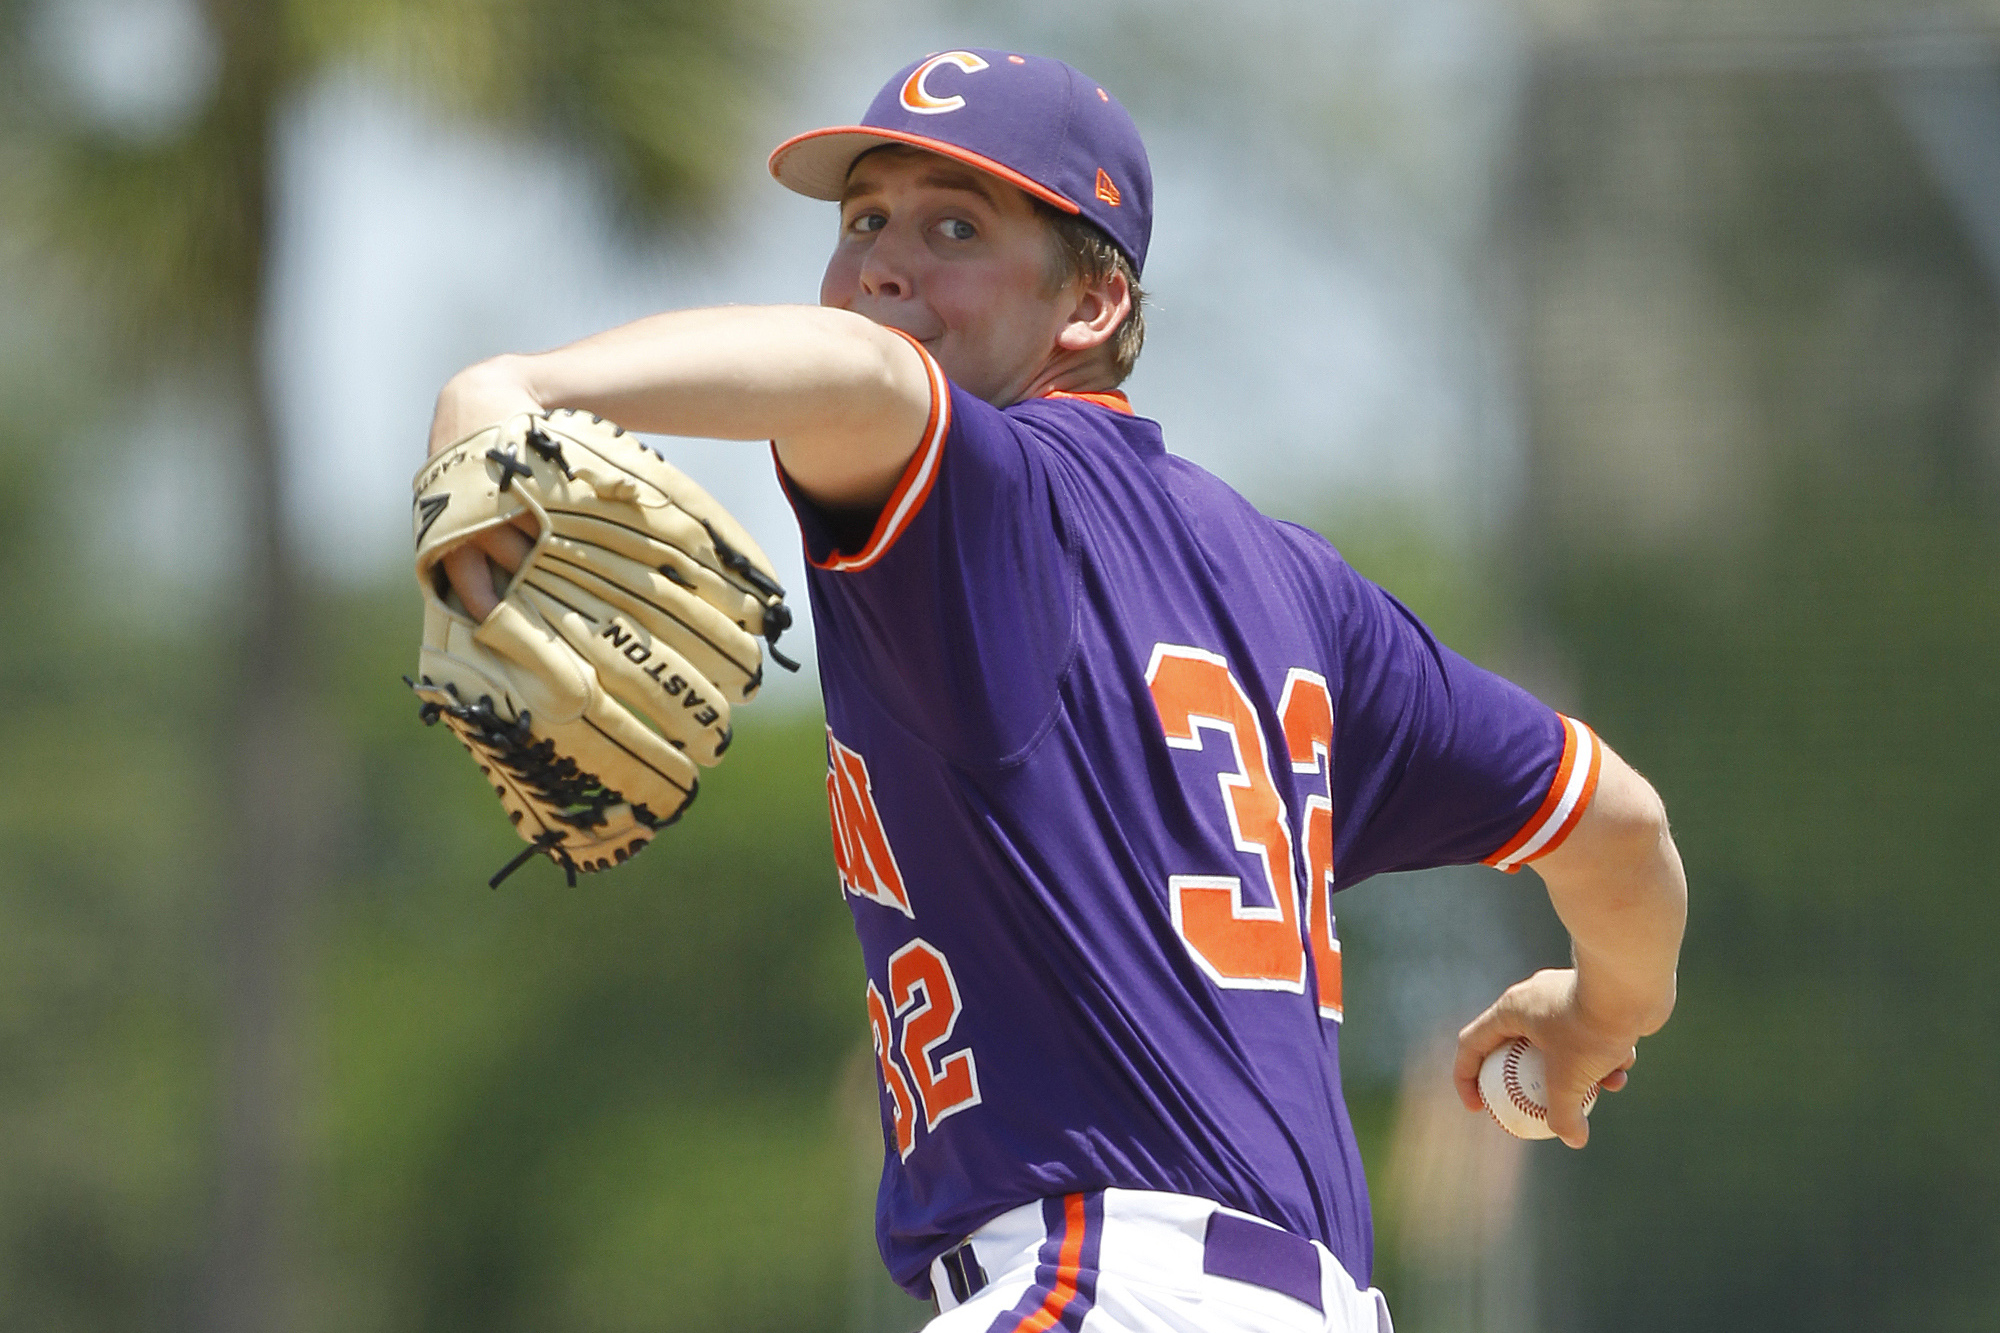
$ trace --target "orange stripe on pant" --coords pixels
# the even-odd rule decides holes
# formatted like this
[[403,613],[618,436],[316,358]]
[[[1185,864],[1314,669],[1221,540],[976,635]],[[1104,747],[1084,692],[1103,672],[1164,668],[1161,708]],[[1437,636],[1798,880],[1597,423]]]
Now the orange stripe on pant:
[[1064,1196],[1064,1238],[1059,1257],[1056,1281],[1042,1307],[1016,1326],[1015,1333],[1044,1333],[1060,1319],[1077,1292],[1081,1253],[1084,1245],[1085,1221],[1084,1196],[1080,1193]]

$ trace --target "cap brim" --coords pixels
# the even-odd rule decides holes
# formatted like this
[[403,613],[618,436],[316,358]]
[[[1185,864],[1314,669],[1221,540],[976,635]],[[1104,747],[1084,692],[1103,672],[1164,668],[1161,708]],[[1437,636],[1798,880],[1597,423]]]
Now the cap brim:
[[1008,183],[1066,213],[1080,214],[1080,206],[1061,194],[996,161],[953,144],[906,132],[862,126],[829,127],[798,135],[780,144],[771,154],[768,165],[772,176],[789,189],[811,198],[837,202],[842,198],[852,166],[861,155],[881,145],[899,144],[920,148],[969,165]]

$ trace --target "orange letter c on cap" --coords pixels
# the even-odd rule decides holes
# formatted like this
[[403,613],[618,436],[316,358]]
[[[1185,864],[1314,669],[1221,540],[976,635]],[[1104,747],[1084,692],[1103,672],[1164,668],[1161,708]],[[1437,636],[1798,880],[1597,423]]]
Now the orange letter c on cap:
[[952,62],[968,74],[988,68],[988,62],[969,52],[960,50],[941,53],[926,60],[913,71],[901,90],[900,101],[905,110],[920,114],[939,114],[957,110],[965,105],[965,98],[955,95],[939,99],[924,88],[928,75],[941,64]]

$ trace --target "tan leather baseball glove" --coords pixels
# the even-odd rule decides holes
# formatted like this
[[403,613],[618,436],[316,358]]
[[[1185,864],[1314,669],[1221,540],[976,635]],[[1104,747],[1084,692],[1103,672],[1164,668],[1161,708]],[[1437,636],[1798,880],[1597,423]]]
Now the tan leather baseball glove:
[[[545,415],[523,414],[475,433],[431,458],[415,479],[413,506],[417,577],[425,599],[425,624],[416,689],[425,723],[445,722],[474,757],[529,847],[489,881],[495,886],[538,851],[574,876],[624,862],[685,811],[698,791],[697,767],[717,764],[731,739],[732,706],[753,698],[762,680],[760,637],[773,644],[792,619],[769,562],[746,532],[703,490],[625,431],[597,417],[564,409]],[[479,623],[470,618],[446,581],[439,562],[448,548],[526,513],[540,529],[529,556],[507,582],[499,605]]]

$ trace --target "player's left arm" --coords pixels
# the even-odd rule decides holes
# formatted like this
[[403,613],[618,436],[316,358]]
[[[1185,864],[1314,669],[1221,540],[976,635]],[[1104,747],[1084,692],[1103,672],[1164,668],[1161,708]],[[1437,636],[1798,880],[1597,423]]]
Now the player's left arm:
[[[831,508],[868,508],[886,500],[924,435],[927,417],[934,409],[932,381],[924,359],[904,337],[848,311],[810,306],[736,306],[663,312],[540,354],[498,356],[464,369],[445,385],[437,400],[429,439],[433,455],[474,431],[518,413],[570,407],[603,415],[632,430],[693,437],[772,441],[791,482],[816,502]],[[485,561],[513,570],[526,557],[533,531],[503,527],[488,530],[442,559],[448,578],[475,619],[482,619],[498,601]]]
[[1637,772],[1605,746],[1596,795],[1564,843],[1533,863],[1573,943],[1574,967],[1544,970],[1512,987],[1461,1032],[1454,1071],[1458,1092],[1469,1110],[1481,1109],[1477,1072],[1486,1054],[1514,1036],[1525,1036],[1545,1054],[1550,1088],[1549,1126],[1570,1147],[1581,1147],[1589,1135],[1581,1104],[1593,1083],[1615,1092],[1636,1057],[1636,1041],[1664,1026],[1676,1002],[1676,968],[1686,917],[1686,881],[1660,797]]

